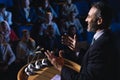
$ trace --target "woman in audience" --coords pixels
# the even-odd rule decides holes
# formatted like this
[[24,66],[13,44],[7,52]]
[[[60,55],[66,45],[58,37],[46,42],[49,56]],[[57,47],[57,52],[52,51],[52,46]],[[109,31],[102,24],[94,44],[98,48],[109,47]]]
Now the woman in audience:
[[[8,78],[8,77],[5,77],[8,76],[8,71],[13,62],[15,61],[16,58],[15,55],[13,52],[10,45],[9,45],[9,43],[5,42],[5,40],[4,40],[4,35],[0,34],[0,74],[1,75],[0,78],[1,80],[6,80],[6,78]],[[5,76],[5,75],[7,75]],[[8,79],[7,79],[8,80]]]
[[3,39],[7,42],[11,41],[10,40],[11,29],[7,21],[2,21],[0,24],[0,32],[4,37],[6,39]]

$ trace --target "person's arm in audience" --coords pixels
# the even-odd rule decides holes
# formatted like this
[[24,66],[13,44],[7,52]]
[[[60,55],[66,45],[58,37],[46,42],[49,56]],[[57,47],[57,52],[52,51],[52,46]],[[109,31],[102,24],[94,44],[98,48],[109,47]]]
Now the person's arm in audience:
[[9,44],[8,43],[7,48],[8,52],[10,56],[10,58],[8,62],[8,65],[12,64],[15,60],[16,59],[15,55],[12,50]]

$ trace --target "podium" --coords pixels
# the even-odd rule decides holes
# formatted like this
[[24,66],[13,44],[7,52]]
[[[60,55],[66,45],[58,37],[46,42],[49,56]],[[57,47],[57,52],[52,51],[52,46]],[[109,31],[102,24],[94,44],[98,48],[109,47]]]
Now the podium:
[[[27,66],[29,65],[27,64],[21,68],[18,73],[17,76],[17,80],[49,80],[53,78],[54,76],[58,74],[59,76],[60,74],[60,73],[56,68],[55,70],[54,66],[47,66],[43,68],[41,68],[41,69],[36,71],[35,74],[31,75],[28,76],[25,72],[26,65]],[[70,60],[66,59],[63,59],[65,60],[65,66],[69,67],[74,70],[78,72],[80,71],[81,67],[81,66],[74,62]]]

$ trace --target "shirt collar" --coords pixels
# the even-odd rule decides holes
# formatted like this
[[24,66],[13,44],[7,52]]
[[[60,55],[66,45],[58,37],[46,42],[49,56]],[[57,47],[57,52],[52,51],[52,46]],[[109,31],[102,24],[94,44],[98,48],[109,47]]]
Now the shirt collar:
[[94,36],[93,38],[96,40],[104,33],[104,30],[99,30],[101,31],[97,31]]

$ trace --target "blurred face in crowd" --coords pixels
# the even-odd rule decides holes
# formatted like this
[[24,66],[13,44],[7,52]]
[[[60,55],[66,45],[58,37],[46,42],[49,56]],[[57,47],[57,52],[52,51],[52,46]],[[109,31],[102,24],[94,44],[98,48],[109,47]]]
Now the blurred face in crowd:
[[44,3],[46,9],[49,5],[49,4],[48,0],[44,0],[46,1]]
[[49,25],[47,29],[48,34],[52,36],[53,34],[54,36],[54,29],[52,25]]
[[23,0],[23,3],[24,7],[29,7],[30,3],[30,1],[28,0]]
[[99,26],[98,25],[97,23],[98,19],[96,15],[98,10],[96,9],[98,8],[92,7],[89,12],[87,18],[84,20],[88,23],[87,30],[89,32],[93,32],[97,30],[95,29]]
[[73,12],[71,12],[70,15],[70,19],[75,19],[76,17],[75,13]]
[[7,33],[8,31],[8,25],[4,22],[2,22],[0,26],[0,31],[3,35]]
[[69,27],[68,32],[69,36],[74,37],[74,36],[76,33],[76,29],[74,25],[73,25]]
[[49,13],[48,11],[47,16],[48,21],[52,21],[53,17],[52,13],[50,11]]
[[72,0],[66,0],[67,4],[71,4],[72,2]]
[[26,30],[24,31],[23,32],[23,37],[26,41],[29,40],[30,36],[29,32]]

